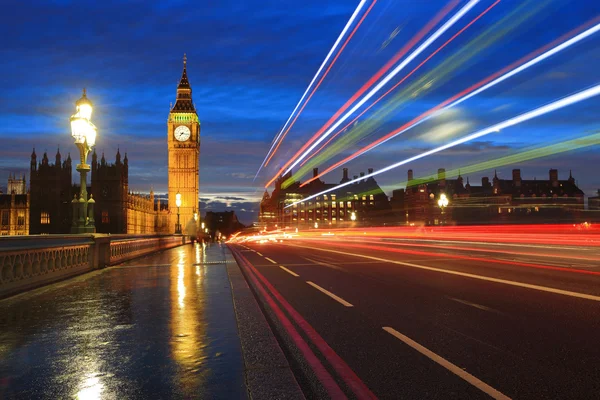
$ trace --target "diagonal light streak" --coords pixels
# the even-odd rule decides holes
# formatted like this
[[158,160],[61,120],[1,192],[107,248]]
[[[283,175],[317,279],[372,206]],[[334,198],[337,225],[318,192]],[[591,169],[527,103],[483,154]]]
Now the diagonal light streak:
[[280,169],[276,175],[264,186],[267,187],[273,183],[291,163],[323,133],[349,106],[361,96],[384,75],[403,57],[449,13],[453,9],[458,5],[459,0],[452,0],[439,12],[410,40],[380,69],[331,117]]
[[340,125],[367,101],[373,96],[407,65],[415,58],[423,52],[432,43],[450,28],[472,8],[481,0],[471,0],[431,36],[414,51],[379,83],[365,96],[357,104],[332,126],[314,143],[298,158],[290,165],[284,173],[284,175],[297,165],[309,153],[324,140]]
[[354,21],[367,0],[361,0],[359,4],[332,47],[303,94],[301,98],[277,136],[257,172],[255,179],[267,160],[267,159],[290,121],[315,81],[342,39]]
[[[303,186],[315,180],[348,162],[417,126],[424,122],[461,103],[494,86],[564,50],[600,31],[600,22],[592,27],[523,64],[503,74],[502,73],[508,69],[521,62],[521,60],[502,70],[452,97],[410,121],[394,131],[373,142],[329,167],[315,177],[313,177],[302,184]],[[598,21],[597,17],[592,21]]]
[[371,5],[363,15],[359,22],[356,25],[353,30],[348,36],[338,52],[316,85],[315,85],[310,94],[292,121],[284,132],[276,146],[267,159],[264,165],[267,166],[273,156],[274,156],[285,137],[292,127],[310,100],[323,81],[326,77],[333,66],[349,42],[370,12],[375,4],[377,0],[373,0]]
[[464,143],[518,124],[582,101],[600,94],[600,83],[590,88],[551,103],[497,124],[476,132],[454,141],[388,166],[382,169],[366,175],[357,179],[354,179],[329,189],[307,197],[299,201],[292,203],[284,208],[287,208],[319,196],[360,181],[378,175],[414,161],[456,146]]
[[[417,71],[432,58],[449,44],[472,25],[498,4],[502,0],[496,0],[496,1],[456,33],[418,65],[398,82],[367,107],[358,115],[335,134],[315,152],[304,159],[301,166],[318,153],[332,141],[336,137],[367,112],[380,101],[393,91]],[[307,184],[309,182],[305,182],[303,185]]]

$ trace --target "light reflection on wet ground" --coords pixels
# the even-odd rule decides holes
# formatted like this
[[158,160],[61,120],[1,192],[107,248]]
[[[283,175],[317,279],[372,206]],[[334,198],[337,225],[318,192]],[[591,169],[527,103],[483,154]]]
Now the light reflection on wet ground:
[[245,398],[242,359],[225,264],[203,264],[208,261],[224,260],[221,248],[215,245],[203,251],[201,247],[188,245],[132,262],[124,266],[107,269],[0,302],[0,398],[77,398],[81,399],[178,398]]

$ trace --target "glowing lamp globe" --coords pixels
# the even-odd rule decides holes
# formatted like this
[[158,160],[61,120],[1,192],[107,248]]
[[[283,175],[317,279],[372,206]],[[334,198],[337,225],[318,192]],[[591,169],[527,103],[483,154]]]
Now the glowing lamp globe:
[[75,140],[76,143],[83,143],[85,140],[88,126],[85,120],[77,116],[77,115],[72,116],[70,121],[71,123],[71,128],[72,136]]
[[445,194],[441,194],[439,199],[438,200],[438,204],[440,207],[444,207],[448,206],[449,202],[448,199]]
[[181,195],[182,194],[178,193],[176,195],[176,205],[178,208],[181,207],[182,203],[181,199]]
[[82,118],[89,120],[91,119],[91,117],[93,109],[91,101],[86,97],[86,91],[84,87],[82,96],[76,103],[76,105],[77,115]]

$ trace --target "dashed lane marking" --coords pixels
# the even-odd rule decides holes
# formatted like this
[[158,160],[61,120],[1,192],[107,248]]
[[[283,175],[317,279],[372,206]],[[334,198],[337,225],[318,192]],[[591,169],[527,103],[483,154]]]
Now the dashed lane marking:
[[593,295],[537,285],[485,276],[457,271],[438,268],[422,265],[386,259],[361,254],[351,253],[334,250],[294,245],[288,245],[289,246],[303,248],[307,248],[315,250],[352,256],[364,258],[379,261],[385,261],[389,263],[400,265],[413,268],[448,274],[497,283],[524,288],[562,295],[571,297],[578,298],[600,302],[600,296]]
[[340,297],[330,292],[316,284],[310,281],[307,281],[307,283],[315,288],[333,299],[337,301],[346,307],[353,307],[353,305]]
[[280,265],[279,267],[283,270],[296,277],[298,277],[300,276],[296,273],[285,267]]
[[492,308],[482,305],[464,300],[456,298],[450,297],[446,297],[449,299],[456,302],[476,308],[485,311],[497,313],[501,313],[501,312]]
[[485,393],[495,399],[509,400],[510,398],[487,384],[459,367],[440,356],[399,332],[390,327],[383,327],[382,329],[432,360]]
[[270,258],[266,257],[264,258],[274,264],[277,264],[277,262],[276,262]]

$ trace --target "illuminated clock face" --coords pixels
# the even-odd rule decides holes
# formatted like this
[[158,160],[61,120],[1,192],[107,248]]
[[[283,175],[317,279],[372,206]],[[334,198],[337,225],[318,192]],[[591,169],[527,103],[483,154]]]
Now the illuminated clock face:
[[186,126],[181,125],[183,126],[178,126],[175,130],[174,134],[175,138],[179,141],[185,141],[189,139],[191,133],[189,128]]

